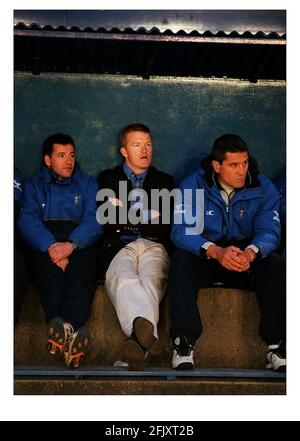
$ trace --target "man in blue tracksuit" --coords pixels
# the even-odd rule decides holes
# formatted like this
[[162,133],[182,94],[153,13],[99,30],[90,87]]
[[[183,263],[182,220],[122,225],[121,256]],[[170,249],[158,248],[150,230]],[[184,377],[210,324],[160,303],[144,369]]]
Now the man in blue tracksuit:
[[53,134],[43,142],[43,155],[44,163],[35,174],[24,182],[24,193],[20,215],[18,221],[20,232],[29,246],[35,281],[38,288],[48,327],[48,352],[52,357],[63,356],[68,367],[76,368],[81,364],[88,348],[90,338],[85,323],[89,316],[93,297],[96,287],[96,258],[95,243],[101,237],[102,229],[96,219],[96,195],[98,188],[95,179],[83,173],[75,161],[75,143],[69,135]]
[[17,220],[20,210],[22,199],[23,189],[21,176],[18,170],[15,167],[14,172],[14,181],[13,185],[14,189],[14,324],[16,325],[19,319],[21,308],[24,300],[29,279],[28,271],[25,259],[24,252],[24,244],[22,239],[20,236],[17,224]]
[[[214,142],[212,154],[202,162],[202,168],[183,180],[180,187],[182,191],[192,191],[192,196],[183,197],[183,204],[179,204],[180,212],[185,214],[181,223],[175,222],[176,210],[172,232],[172,239],[177,248],[172,258],[169,279],[169,292],[171,308],[171,334],[173,341],[173,349],[172,367],[179,369],[194,369],[193,348],[202,331],[202,324],[197,305],[198,289],[212,286],[218,281],[234,288],[252,289],[257,292],[261,315],[259,333],[268,346],[267,359],[267,367],[276,370],[284,370],[286,365],[285,346],[285,270],[284,265],[278,254],[272,252],[278,247],[280,239],[279,201],[278,194],[272,182],[258,172],[257,162],[249,156],[247,144],[237,135],[225,134]],[[197,234],[191,234],[191,218],[196,215],[204,217],[204,224]],[[196,189],[204,189],[204,206],[200,212],[196,213],[197,198]]]
[[280,203],[279,206],[279,214],[281,225],[281,241],[279,251],[283,258],[284,259],[286,259],[286,174],[284,170],[274,181],[273,181],[275,186],[277,189],[279,196]]

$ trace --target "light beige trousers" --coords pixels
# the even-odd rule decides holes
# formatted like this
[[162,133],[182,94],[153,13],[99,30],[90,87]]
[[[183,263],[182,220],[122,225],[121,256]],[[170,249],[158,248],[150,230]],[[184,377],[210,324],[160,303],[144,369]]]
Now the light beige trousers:
[[157,325],[159,318],[159,304],[165,293],[169,267],[169,257],[163,245],[157,243],[146,239],[139,239],[128,244],[122,249],[118,253],[111,262],[106,274],[105,288],[115,309],[117,315],[123,332],[128,336],[132,333],[133,322],[136,317],[143,317],[149,320],[154,326],[154,336],[157,337]]

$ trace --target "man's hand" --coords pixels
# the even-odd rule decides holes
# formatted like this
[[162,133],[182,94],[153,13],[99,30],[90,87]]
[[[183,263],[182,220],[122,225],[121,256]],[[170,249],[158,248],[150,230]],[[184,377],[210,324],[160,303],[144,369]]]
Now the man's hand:
[[251,260],[252,256],[249,252],[250,250],[241,251],[238,247],[230,246],[225,248],[219,247],[215,245],[210,245],[207,250],[207,256],[215,259],[225,268],[232,271],[242,272],[247,270],[250,268],[250,264],[254,259]]
[[69,257],[72,253],[74,249],[73,248],[72,244],[69,242],[57,242],[55,243],[49,247],[48,252],[50,258],[53,263],[56,264],[61,260]]
[[239,258],[245,262],[248,262],[250,268],[251,263],[255,260],[256,256],[256,254],[254,250],[250,249],[245,249],[245,250],[240,252],[239,254]]
[[65,258],[60,260],[55,264],[59,267],[64,271],[65,271],[68,264],[69,264],[69,259],[67,258]]

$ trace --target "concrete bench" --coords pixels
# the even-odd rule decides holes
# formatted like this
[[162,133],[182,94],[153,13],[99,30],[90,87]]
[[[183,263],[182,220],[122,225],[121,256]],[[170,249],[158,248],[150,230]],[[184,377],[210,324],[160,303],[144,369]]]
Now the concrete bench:
[[[259,312],[256,295],[252,292],[223,288],[202,289],[198,298],[198,304],[201,309],[204,330],[195,347],[195,358],[196,366],[200,368],[252,368],[259,369],[264,367],[266,347],[258,334]],[[89,365],[111,366],[116,360],[122,360],[122,352],[123,342],[125,337],[120,328],[115,312],[103,287],[99,286],[95,294],[91,316],[88,323],[93,339],[93,343],[88,362]],[[19,322],[15,328],[15,365],[39,365],[62,364],[49,359],[46,349],[46,326],[43,313],[36,290],[30,286],[21,313]],[[160,354],[147,360],[148,365],[169,367],[171,356],[171,342],[169,336],[170,317],[168,299],[164,298],[161,304],[160,311],[159,333],[162,349]]]

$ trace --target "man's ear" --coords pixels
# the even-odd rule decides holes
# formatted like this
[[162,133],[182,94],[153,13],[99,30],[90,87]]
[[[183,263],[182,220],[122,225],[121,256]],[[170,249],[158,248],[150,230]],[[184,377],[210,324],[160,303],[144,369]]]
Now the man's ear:
[[127,158],[128,154],[127,153],[127,149],[125,147],[121,147],[120,150],[121,155],[125,158]]
[[220,169],[220,163],[218,161],[214,160],[212,160],[212,166],[215,172],[218,173],[219,173]]
[[46,165],[46,166],[50,167],[51,165],[51,159],[49,155],[44,155],[44,161]]

